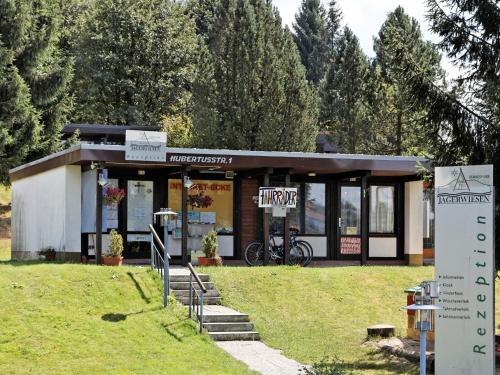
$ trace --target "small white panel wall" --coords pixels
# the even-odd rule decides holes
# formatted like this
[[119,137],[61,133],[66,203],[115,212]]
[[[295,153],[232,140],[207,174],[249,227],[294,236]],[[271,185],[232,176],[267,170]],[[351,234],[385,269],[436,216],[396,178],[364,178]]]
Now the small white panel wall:
[[391,258],[389,257],[396,258],[397,256],[397,237],[369,237],[369,257],[384,257]]
[[404,210],[405,220],[404,219],[405,226],[404,237],[405,247],[405,254],[423,254],[423,188],[422,181],[405,182],[405,205]]
[[[234,256],[234,236],[226,235],[218,236],[218,252],[222,257],[229,256],[231,257]],[[168,245],[169,253],[174,256],[181,256],[181,239],[173,239],[171,234],[169,236],[169,240]],[[191,246],[195,246],[201,250],[201,238],[188,238],[188,248]]]
[[313,236],[298,236],[297,239],[303,240],[309,242],[311,245],[313,249],[313,253],[314,257],[326,257],[327,255],[327,237]]
[[82,196],[81,225],[81,229],[82,233],[91,233],[95,232],[96,209],[97,173],[97,169],[82,172],[81,186],[82,184]]
[[231,257],[234,256],[234,236],[226,235],[222,236],[218,236],[218,251],[220,256],[227,256]]
[[57,252],[76,253],[81,253],[81,238],[80,234],[81,222],[81,166],[63,166],[15,181],[12,185],[12,251],[17,252],[24,252],[23,258],[38,258],[37,251],[47,247],[53,247]]

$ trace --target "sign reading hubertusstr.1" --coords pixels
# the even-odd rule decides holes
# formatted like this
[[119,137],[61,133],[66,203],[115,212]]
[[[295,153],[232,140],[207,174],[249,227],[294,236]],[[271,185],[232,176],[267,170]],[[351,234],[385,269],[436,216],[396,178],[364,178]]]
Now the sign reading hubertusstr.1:
[[495,330],[494,287],[495,283],[494,244],[494,202],[493,169],[491,165],[477,166],[447,167],[436,168],[435,181],[435,216],[436,278],[440,285],[440,293],[438,303],[443,309],[436,312],[435,349],[435,374],[471,375],[476,374],[491,375],[495,374],[495,345],[494,340]]
[[162,132],[148,131],[126,130],[125,155],[125,160],[149,161],[166,162],[166,146],[167,138],[166,133]]

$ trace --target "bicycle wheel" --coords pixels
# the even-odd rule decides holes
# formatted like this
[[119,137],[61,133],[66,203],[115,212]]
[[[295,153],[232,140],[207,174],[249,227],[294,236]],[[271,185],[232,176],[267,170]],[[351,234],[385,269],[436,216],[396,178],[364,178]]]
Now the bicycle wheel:
[[304,247],[302,248],[307,248],[307,252],[305,251],[304,250],[305,262],[301,265],[305,266],[309,265],[311,263],[313,256],[313,249],[309,242],[308,242],[304,240],[299,240],[296,242]]
[[264,243],[256,241],[249,244],[245,249],[244,254],[245,262],[250,266],[254,266],[263,265],[264,255]]
[[304,258],[304,253],[301,247],[297,245],[290,247],[290,251],[288,264],[293,266],[296,265],[300,265],[302,262]]

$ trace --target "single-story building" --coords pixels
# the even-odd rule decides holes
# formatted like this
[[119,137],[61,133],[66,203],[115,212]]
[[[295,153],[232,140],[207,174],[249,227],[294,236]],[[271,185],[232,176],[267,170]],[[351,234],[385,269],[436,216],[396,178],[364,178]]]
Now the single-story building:
[[[187,262],[192,251],[200,249],[202,236],[212,228],[217,229],[220,255],[227,260],[242,260],[246,244],[263,237],[272,228],[282,231],[290,226],[298,229],[300,238],[306,239],[313,247],[315,260],[403,263],[414,265],[423,264],[423,202],[422,183],[416,173],[417,163],[425,160],[417,157],[332,154],[323,153],[226,150],[186,148],[166,148],[163,160],[131,160],[126,156],[125,131],[133,128],[121,126],[72,125],[65,130],[68,134],[76,128],[80,129],[82,143],[10,170],[12,186],[12,259],[36,258],[39,250],[50,246],[56,250],[60,259],[71,260],[94,259],[96,236],[102,237],[102,247],[105,252],[109,230],[115,229],[124,236],[125,259],[144,259],[150,256],[150,234],[148,227],[153,221],[153,213],[167,206],[178,212],[187,212],[171,222],[169,229],[169,248],[174,262]],[[296,208],[289,208],[286,219],[275,217],[257,204],[258,188],[269,186],[297,187],[299,200]],[[102,203],[102,185],[98,175],[105,176],[107,186],[122,188],[127,195],[120,204],[106,205]],[[96,230],[96,222],[102,222],[102,231]],[[158,223],[154,223],[161,237],[163,233]],[[96,209],[100,204],[105,209]]]

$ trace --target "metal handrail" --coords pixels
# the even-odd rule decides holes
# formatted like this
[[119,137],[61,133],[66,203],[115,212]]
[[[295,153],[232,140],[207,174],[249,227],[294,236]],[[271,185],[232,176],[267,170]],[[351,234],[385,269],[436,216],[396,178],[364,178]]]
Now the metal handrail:
[[[152,234],[151,243],[151,268],[156,270],[160,275],[161,279],[163,280],[164,298],[164,307],[168,306],[168,298],[170,286],[169,269],[169,260],[171,259],[170,255],[166,252],[165,247],[156,232],[153,226],[149,223],[149,229]],[[164,255],[163,258],[161,253],[158,249],[155,243],[155,239],[163,252]]]
[[199,277],[199,276],[196,271],[193,267],[191,263],[190,262],[186,265],[188,265],[188,268],[193,276],[200,287],[204,294],[205,292],[206,294],[207,290],[203,284],[203,283]]
[[[165,249],[165,248],[162,242],[152,224],[149,224],[149,228],[153,236],[156,241],[160,246],[161,249],[164,253]],[[169,260],[171,260],[170,254],[167,254]]]
[[[199,328],[200,334],[203,330],[204,318],[203,308],[204,302],[204,296],[207,292],[207,290],[196,271],[190,262],[187,265],[190,272],[189,279],[189,318],[193,318],[193,312],[195,309],[195,296],[196,298],[196,316],[199,322]],[[193,285],[193,277],[200,288],[201,294],[196,290]]]

